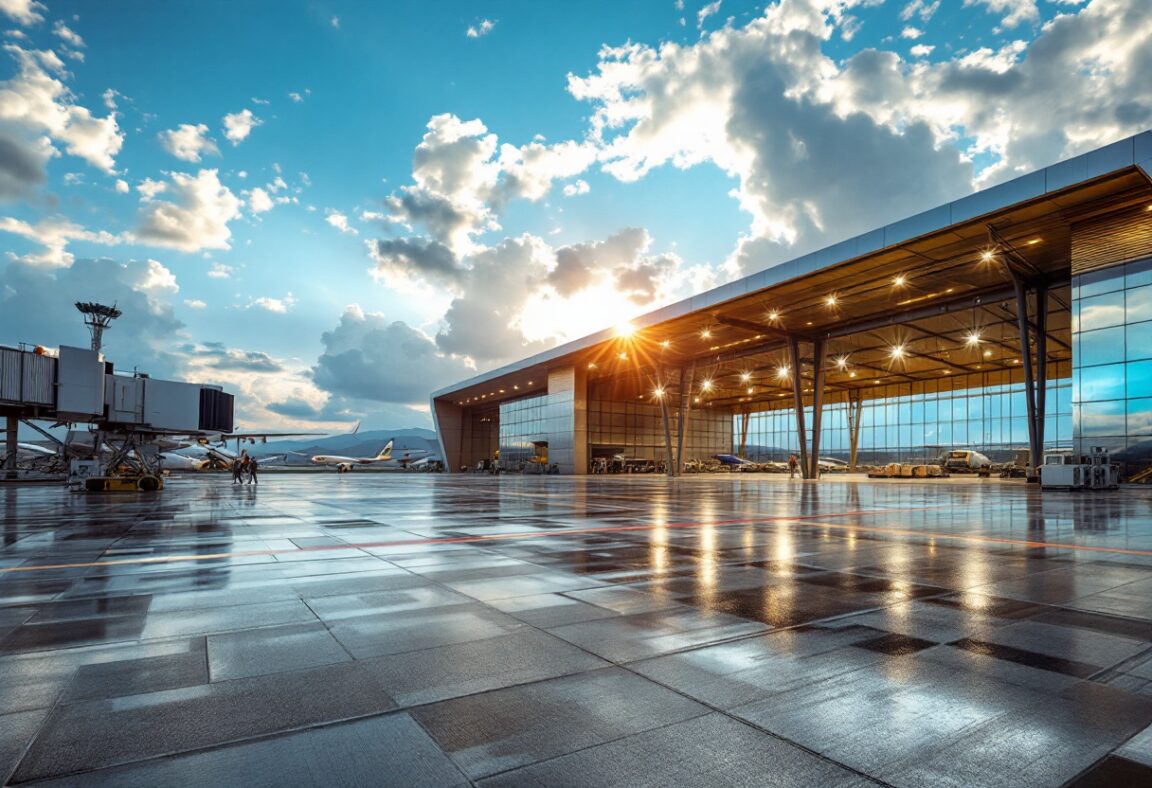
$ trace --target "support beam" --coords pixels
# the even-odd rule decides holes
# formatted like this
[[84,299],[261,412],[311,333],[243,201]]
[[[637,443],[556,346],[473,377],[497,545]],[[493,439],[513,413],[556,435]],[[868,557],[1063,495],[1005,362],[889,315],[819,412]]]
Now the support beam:
[[17,478],[18,433],[19,419],[15,412],[6,415],[5,444],[6,452],[4,467],[6,478],[11,479]]
[[792,383],[798,442],[800,454],[800,466],[803,478],[809,478],[809,467],[807,445],[807,439],[802,392],[802,377],[800,373],[800,366],[802,361],[798,337],[789,337],[789,347],[792,378]]
[[1029,304],[1027,284],[1024,280],[1013,268],[1009,268],[1014,284],[1021,357],[1021,365],[1023,369],[1025,381],[1025,393],[1029,438],[1030,462],[1029,481],[1035,480],[1038,466],[1041,459],[1040,454],[1041,450],[1037,445],[1036,422],[1036,390],[1032,364],[1032,354],[1030,340]]
[[1035,318],[1036,330],[1036,375],[1035,379],[1036,393],[1036,450],[1039,454],[1033,464],[1034,469],[1038,469],[1038,463],[1043,461],[1045,434],[1047,374],[1048,359],[1047,354],[1048,292],[1046,284],[1041,283],[1036,286],[1036,314]]
[[826,362],[825,355],[825,342],[821,339],[815,339],[813,343],[813,413],[812,418],[810,466],[809,479],[819,479],[820,473],[819,463],[823,400]]
[[850,446],[849,471],[855,472],[857,468],[859,439],[861,423],[863,400],[862,392],[858,390],[849,391],[847,412]]
[[667,374],[658,377],[658,383],[662,393],[659,397],[665,445],[665,457],[666,473],[670,478],[676,476],[676,465],[673,453],[673,446],[671,434],[668,402],[669,396],[667,388]]
[[750,424],[751,412],[745,409],[741,415],[741,428],[739,446],[737,455],[744,458],[746,450],[748,433]]
[[687,369],[681,368],[680,373],[680,406],[677,430],[677,447],[675,463],[677,477],[683,473],[684,461],[684,448],[688,422],[690,418],[692,395],[692,388],[694,381],[695,361]]

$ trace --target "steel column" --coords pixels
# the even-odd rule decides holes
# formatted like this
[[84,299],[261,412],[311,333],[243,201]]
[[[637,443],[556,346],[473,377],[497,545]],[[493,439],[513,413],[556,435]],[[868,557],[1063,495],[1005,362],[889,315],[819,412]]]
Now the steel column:
[[1014,284],[1021,357],[1025,380],[1025,393],[1029,439],[1030,463],[1029,479],[1034,478],[1040,459],[1036,437],[1036,390],[1032,364],[1032,355],[1030,343],[1028,291],[1025,281],[1013,270],[1009,268]]
[[1036,437],[1038,456],[1032,467],[1036,468],[1043,459],[1046,419],[1047,357],[1048,288],[1046,284],[1038,283],[1036,289],[1036,315],[1035,319],[1036,331],[1036,374],[1035,378],[1036,408]]
[[5,444],[6,448],[6,456],[4,465],[6,478],[14,480],[17,476],[18,434],[19,418],[14,412],[6,416]]
[[825,342],[821,339],[815,339],[813,343],[813,410],[811,436],[812,444],[810,458],[811,464],[809,478],[814,479],[819,479],[820,473],[819,463],[824,385],[825,377],[825,363],[824,354]]
[[661,391],[660,404],[664,435],[666,456],[665,460],[666,466],[666,473],[670,478],[675,476],[675,467],[673,455],[673,447],[670,426],[670,419],[668,405],[668,399],[669,395],[666,384],[666,376],[661,376],[662,380],[658,381]]
[[849,471],[855,472],[857,466],[859,438],[861,422],[863,399],[862,393],[856,389],[848,392],[848,407],[847,411],[850,445]]
[[801,359],[799,338],[793,336],[789,336],[789,347],[795,412],[797,429],[797,436],[800,454],[800,466],[803,478],[809,478],[809,469],[807,443],[807,434],[805,422],[802,392]]

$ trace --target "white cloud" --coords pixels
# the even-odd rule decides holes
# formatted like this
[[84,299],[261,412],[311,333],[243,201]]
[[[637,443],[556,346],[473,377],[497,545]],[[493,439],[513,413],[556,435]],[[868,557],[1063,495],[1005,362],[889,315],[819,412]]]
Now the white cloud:
[[288,96],[293,103],[302,103],[304,100],[304,95],[299,92],[294,91],[288,93]]
[[479,23],[469,26],[466,32],[466,36],[470,38],[479,38],[487,35],[491,32],[497,21],[487,19],[483,19]]
[[916,57],[926,57],[932,53],[935,49],[935,45],[917,44],[910,48],[910,54]]
[[1039,11],[1036,0],[964,0],[964,6],[984,5],[989,13],[1003,15],[1001,23],[1005,28],[1014,28],[1023,23],[1035,23],[1039,21]]
[[211,267],[207,274],[208,278],[221,279],[229,279],[236,269],[218,262],[213,262]]
[[700,8],[697,14],[697,28],[702,30],[705,22],[709,17],[718,13],[722,4],[722,0],[715,0]]
[[8,252],[9,258],[28,265],[49,268],[66,268],[71,266],[76,258],[67,249],[70,242],[81,241],[108,246],[122,243],[125,238],[103,231],[91,231],[60,216],[44,219],[35,224],[10,217],[0,217],[0,231],[21,236],[42,246],[41,250],[21,256]]
[[182,124],[175,129],[160,132],[158,136],[162,146],[167,152],[179,159],[190,162],[200,162],[203,155],[211,154],[218,155],[219,151],[215,143],[208,135],[209,129],[206,124]]
[[19,24],[27,26],[43,21],[43,12],[48,11],[44,4],[35,0],[0,0],[0,11]]
[[203,309],[207,307],[207,303],[199,299],[185,299],[183,303],[189,308],[199,310]]
[[915,40],[923,36],[924,32],[917,28],[910,26],[905,26],[901,32],[901,37],[905,39]]
[[248,137],[254,127],[262,125],[263,121],[254,115],[249,109],[246,108],[238,112],[225,115],[223,119],[225,137],[235,146],[239,144]]
[[338,16],[333,16],[330,20],[330,24],[332,28],[339,29],[340,27],[340,20]]
[[578,179],[572,183],[566,184],[563,188],[563,194],[567,197],[572,197],[589,193],[590,187],[588,183],[582,179]]
[[120,179],[115,180],[115,190],[117,193],[126,194],[130,192],[130,187],[126,180]]
[[273,208],[274,204],[268,193],[262,188],[259,187],[252,189],[248,196],[249,209],[255,214],[259,214],[269,211]]
[[58,20],[53,27],[53,33],[65,43],[72,47],[81,48],[85,47],[85,43],[80,35],[76,33],[64,24],[63,21]]
[[[228,223],[240,216],[241,200],[219,181],[217,169],[203,169],[194,176],[182,173],[170,173],[168,182],[145,181],[140,187],[142,210],[136,235],[139,241],[189,252],[205,249],[228,249],[231,235]],[[169,200],[157,199],[160,194],[168,196]]]
[[338,211],[330,209],[327,213],[326,222],[333,227],[345,234],[358,235],[358,230],[350,226],[347,215]]
[[248,304],[248,309],[255,308],[274,313],[281,314],[287,313],[296,303],[296,300],[292,293],[288,293],[284,298],[280,298],[262,297],[254,299]]
[[942,0],[912,0],[901,10],[900,17],[903,21],[908,21],[914,16],[919,16],[921,23],[927,23],[935,14],[941,4]]
[[46,133],[55,141],[62,143],[69,154],[85,159],[89,164],[109,173],[114,173],[115,159],[125,139],[117,124],[115,111],[103,118],[94,117],[90,110],[76,103],[73,95],[59,77],[66,73],[63,62],[49,50],[26,50],[11,43],[3,47],[18,63],[18,73],[9,80],[0,82],[0,120],[28,134]]

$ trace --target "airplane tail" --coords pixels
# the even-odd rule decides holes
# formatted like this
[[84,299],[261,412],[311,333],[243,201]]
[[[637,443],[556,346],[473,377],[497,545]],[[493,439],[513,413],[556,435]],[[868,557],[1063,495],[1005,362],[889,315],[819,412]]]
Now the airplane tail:
[[375,459],[378,460],[390,460],[392,456],[393,441],[391,439],[380,452]]

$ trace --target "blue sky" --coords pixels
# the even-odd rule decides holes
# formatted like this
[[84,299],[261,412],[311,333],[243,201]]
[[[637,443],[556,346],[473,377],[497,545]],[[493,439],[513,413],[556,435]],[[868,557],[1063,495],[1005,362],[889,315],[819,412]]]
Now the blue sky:
[[78,296],[120,301],[127,314],[108,335],[107,355],[122,367],[224,384],[240,396],[240,417],[247,428],[364,423],[383,428],[428,424],[427,393],[433,388],[973,190],[1152,126],[1146,86],[1152,24],[1137,0],[967,0],[960,2],[833,0],[536,3],[78,2],[0,0],[0,252],[0,342],[79,343],[85,334],[70,304]]

